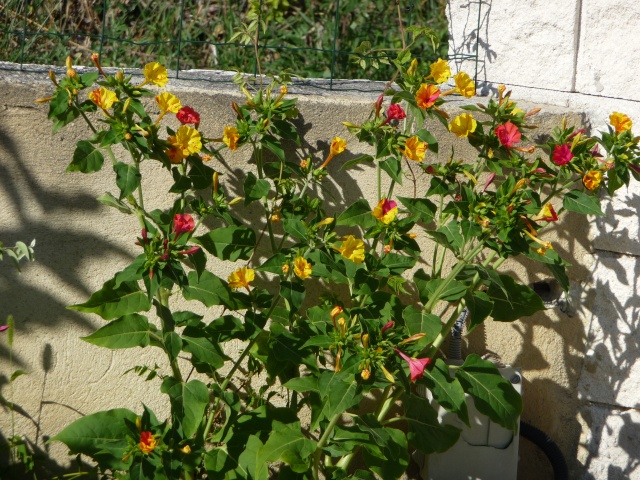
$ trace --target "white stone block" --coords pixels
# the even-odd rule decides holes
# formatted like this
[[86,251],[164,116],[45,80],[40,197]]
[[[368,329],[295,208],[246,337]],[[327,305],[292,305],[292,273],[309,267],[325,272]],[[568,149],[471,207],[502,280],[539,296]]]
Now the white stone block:
[[582,9],[576,80],[576,90],[584,93],[635,100],[640,100],[640,92],[637,87],[638,71],[637,66],[640,62],[640,36],[638,32],[638,18],[640,18],[640,3],[626,0],[583,0]]
[[623,411],[597,405],[589,405],[583,407],[580,412],[580,420],[583,426],[583,430],[578,451],[578,461],[583,466],[582,473],[579,478],[583,480],[640,480],[640,466],[638,445],[640,445],[640,412],[633,410]]
[[[577,0],[567,0],[549,5],[549,1],[537,0],[494,0],[490,3],[466,0],[449,0],[447,12],[450,24],[450,55],[475,54],[477,41],[479,53],[478,81],[537,87],[554,90],[571,91],[573,82],[577,17]],[[474,61],[455,61],[456,67],[473,75],[475,71]],[[480,8],[480,27],[478,30],[478,8]]]
[[605,216],[596,218],[592,224],[592,232],[593,244],[596,249],[640,256],[640,184],[633,179],[628,187],[623,187],[617,191],[613,198],[607,196],[603,201],[601,206]]
[[592,312],[585,312],[590,318],[590,327],[587,339],[587,349],[579,385],[580,396],[594,402],[630,408],[638,408],[640,404],[640,294],[640,258],[607,252],[599,252],[595,257],[592,280],[586,292],[586,296],[592,296],[586,304],[592,305]]

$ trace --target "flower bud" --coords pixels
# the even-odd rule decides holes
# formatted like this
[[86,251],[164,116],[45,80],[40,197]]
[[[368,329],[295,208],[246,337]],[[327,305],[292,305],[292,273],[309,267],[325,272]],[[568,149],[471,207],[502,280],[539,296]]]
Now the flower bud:
[[236,197],[227,204],[230,206],[235,205],[243,200],[243,197]]
[[123,113],[126,113],[131,103],[131,98],[127,98],[123,106]]
[[343,308],[340,306],[335,306],[331,311],[330,316],[331,314],[332,319],[336,317],[343,312]]
[[66,71],[67,76],[71,78],[76,77],[77,73],[72,67],[72,60],[71,56],[67,56],[66,61],[67,73]]
[[47,103],[53,100],[53,97],[45,97],[43,98],[39,98],[35,100],[35,103]]
[[389,382],[394,383],[395,383],[395,379],[394,378],[391,374],[384,366],[380,366],[381,369],[384,375]]
[[187,455],[191,453],[191,449],[189,445],[185,445],[184,447],[180,448],[180,450],[183,454]]
[[427,334],[423,333],[417,333],[405,339],[398,343],[400,344],[400,345],[413,342],[418,340],[422,338]]
[[369,334],[363,334],[361,338],[362,346],[366,349],[368,348],[369,344]]
[[115,75],[116,80],[120,81],[118,82],[123,82],[124,80],[124,72],[121,70],[119,70]]
[[289,272],[290,268],[291,267],[287,264],[284,264],[282,267],[282,271],[285,275]]
[[55,73],[51,70],[49,72],[49,76],[51,80],[56,87],[59,86],[57,81]]
[[370,370],[365,368],[360,373],[362,379],[366,381],[367,380],[370,378],[371,372]]
[[218,172],[214,172],[213,175],[213,193],[216,194],[218,193],[219,183],[219,176]]
[[332,217],[328,217],[326,218],[317,224],[315,225],[318,227],[326,225],[328,225],[334,222],[334,218]]
[[136,422],[136,426],[138,430],[138,431],[142,431],[142,426],[141,417],[136,417],[135,424]]

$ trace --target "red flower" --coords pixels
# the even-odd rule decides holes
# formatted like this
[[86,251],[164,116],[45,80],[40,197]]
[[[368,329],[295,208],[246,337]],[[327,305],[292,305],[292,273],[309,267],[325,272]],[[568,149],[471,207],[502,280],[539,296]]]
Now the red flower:
[[554,148],[552,156],[552,160],[556,165],[561,166],[565,165],[571,161],[573,157],[569,144],[561,144],[563,145],[558,145]]
[[395,326],[395,322],[392,320],[391,320],[384,325],[381,330],[381,334],[382,336],[385,332],[386,331],[394,327]]
[[399,349],[395,349],[398,354],[405,360],[406,360],[409,365],[411,381],[412,382],[423,376],[426,366],[430,364],[431,360],[430,358],[416,359],[409,357],[401,351]]
[[183,106],[176,114],[177,119],[183,124],[194,124],[198,125],[200,122],[200,117],[199,113],[192,108],[188,106]]
[[386,114],[387,116],[387,121],[392,120],[401,120],[405,118],[406,118],[406,114],[402,107],[398,104],[391,104],[388,109]]
[[513,147],[516,143],[520,142],[521,138],[521,134],[517,126],[508,121],[503,124],[496,127],[495,132],[501,145],[508,149]]
[[157,442],[153,435],[151,431],[141,431],[139,446],[143,453],[148,454],[152,452],[155,448]]
[[195,253],[200,250],[200,247],[198,246],[193,246],[188,249],[178,252],[181,255],[191,255]]
[[194,221],[191,215],[187,214],[175,214],[173,221],[173,232],[178,235],[185,232],[189,232],[194,229],[195,225]]

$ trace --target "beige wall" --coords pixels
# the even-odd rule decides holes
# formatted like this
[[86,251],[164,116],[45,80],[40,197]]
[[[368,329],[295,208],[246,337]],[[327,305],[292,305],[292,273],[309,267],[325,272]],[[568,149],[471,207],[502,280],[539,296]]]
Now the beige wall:
[[[158,361],[149,351],[133,350],[112,352],[87,344],[78,338],[103,323],[101,319],[64,309],[67,305],[82,302],[138,253],[132,241],[139,228],[136,220],[98,203],[95,199],[113,186],[113,174],[107,166],[98,174],[64,173],[76,142],[89,134],[80,120],[53,136],[46,115],[48,106],[33,104],[34,99],[50,93],[47,75],[0,71],[0,205],[0,238],[10,245],[17,239],[36,240],[36,263],[25,265],[21,275],[5,264],[0,265],[0,319],[12,312],[17,326],[13,366],[29,372],[15,382],[15,401],[32,419],[16,415],[16,433],[27,436],[63,464],[69,461],[61,444],[45,446],[44,441],[82,414],[119,406],[139,410],[141,401],[159,411],[166,410],[166,397],[159,393],[157,382],[147,383],[133,374],[121,375],[130,367]],[[549,237],[566,259],[574,265],[570,270],[576,312],[571,316],[553,309],[511,324],[490,322],[470,335],[465,353],[495,352],[504,362],[524,369],[524,419],[548,432],[559,444],[573,465],[581,429],[576,413],[580,404],[576,390],[584,358],[592,301],[590,280],[594,263],[588,233],[591,220],[566,215]],[[374,203],[376,184],[372,169],[364,168],[338,174],[338,164],[364,151],[341,125],[342,120],[357,123],[366,118],[381,86],[363,83],[372,93],[338,93],[315,89],[299,91],[301,120],[306,148],[322,157],[332,137],[339,134],[348,140],[348,152],[329,166],[338,199],[343,193],[347,202],[364,196]],[[201,128],[212,137],[220,136],[223,126],[235,119],[229,103],[238,97],[235,91],[201,82],[170,82],[167,88],[202,114]],[[147,187],[157,190],[151,202],[158,206],[167,205],[168,177],[156,163],[148,162],[143,173]],[[438,125],[429,125],[441,141],[440,157],[430,156],[429,162],[446,161],[453,141],[457,158],[472,158],[473,151]],[[223,181],[238,188],[250,166],[242,150],[230,156],[228,165],[213,166],[224,173]],[[521,478],[543,479],[538,452],[521,442]],[[538,264],[510,263],[504,267],[528,283],[550,277]],[[557,124],[565,110],[547,105],[538,118],[540,136]],[[8,353],[5,340],[0,340],[0,393],[8,398]],[[8,414],[0,417],[1,436],[11,436]],[[428,179],[420,174],[417,179],[417,194],[425,193]],[[413,184],[405,180],[404,195],[413,195]],[[582,116],[572,113],[569,120],[579,124]],[[231,266],[217,273],[224,278]]]

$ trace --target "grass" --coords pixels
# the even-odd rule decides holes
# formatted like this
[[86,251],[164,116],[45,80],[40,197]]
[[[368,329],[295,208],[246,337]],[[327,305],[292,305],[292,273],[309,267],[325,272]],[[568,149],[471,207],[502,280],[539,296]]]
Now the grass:
[[[71,55],[76,63],[90,65],[90,53],[101,52],[103,65],[119,67],[139,67],[150,61],[159,61],[172,69],[204,69],[254,71],[254,60],[252,48],[228,42],[235,30],[245,19],[250,3],[246,0],[76,0],[6,0],[0,3],[0,60],[22,63],[62,64],[67,55]],[[396,1],[386,0],[262,0],[263,19],[267,20],[267,31],[260,34],[261,53],[266,70],[276,72],[289,68],[297,74],[307,77],[359,78],[388,79],[390,69],[364,71],[349,61],[349,55],[364,41],[370,42],[373,49],[402,47]],[[418,25],[432,28],[441,42],[436,51],[426,42],[416,54],[430,60],[447,55],[447,23],[444,11],[446,0],[400,0],[404,27]]]

